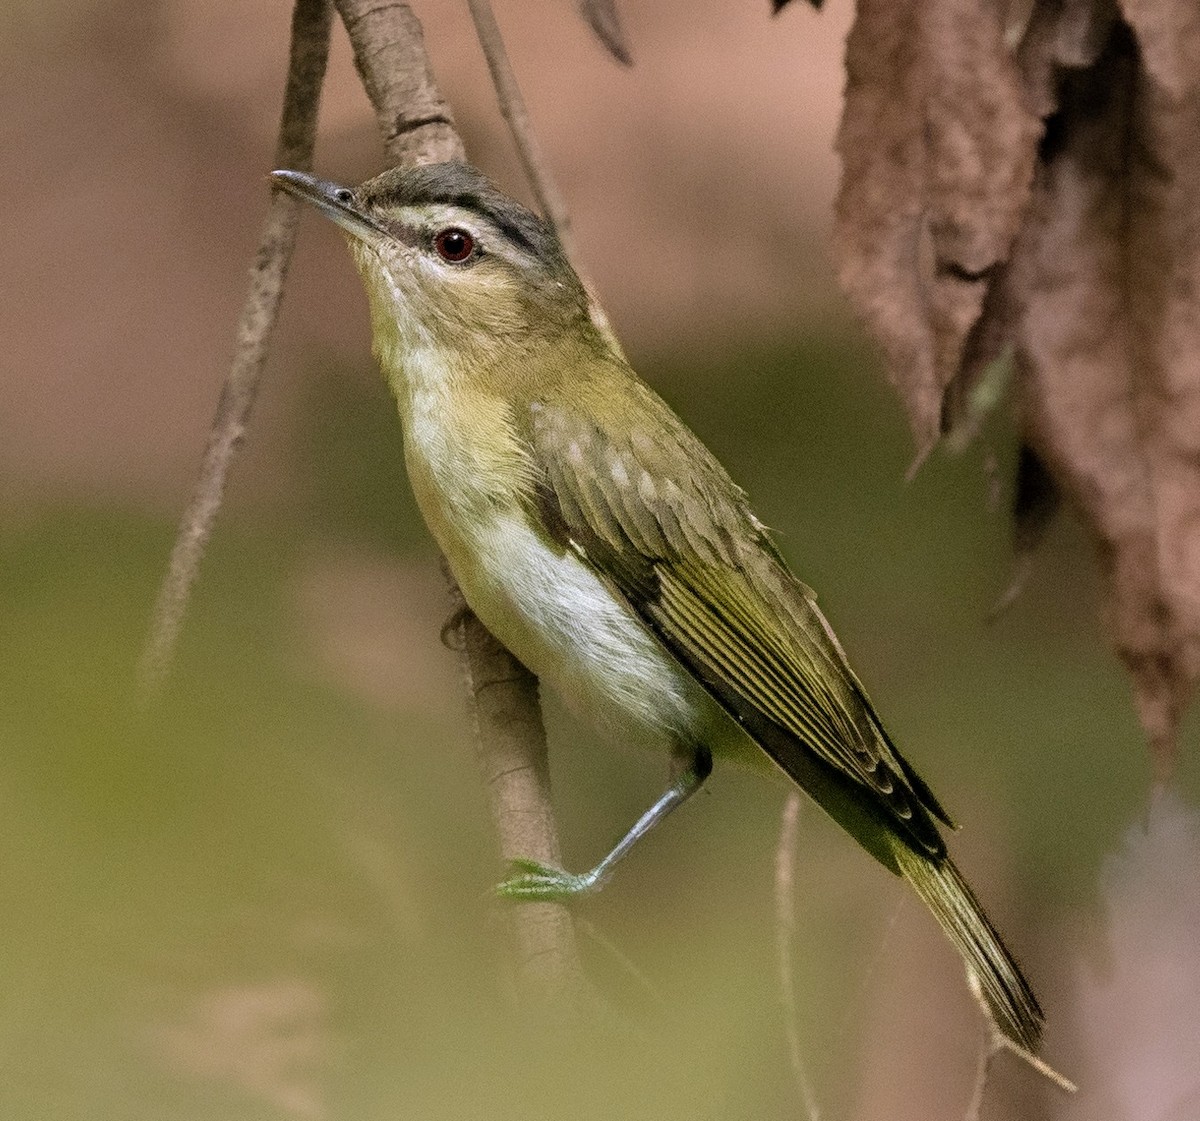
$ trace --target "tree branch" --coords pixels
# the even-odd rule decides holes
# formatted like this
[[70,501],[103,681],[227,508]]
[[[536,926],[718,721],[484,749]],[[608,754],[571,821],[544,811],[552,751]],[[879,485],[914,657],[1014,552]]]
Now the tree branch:
[[794,869],[801,793],[793,788],[788,794],[781,817],[781,827],[775,856],[775,881],[777,960],[785,1035],[793,1076],[807,1121],[821,1121],[812,1086],[804,1061],[797,1025],[797,1007],[794,978],[792,941],[795,925]]
[[[271,200],[250,274],[250,283],[238,326],[235,357],[221,393],[192,497],[182,518],[153,614],[150,631],[138,669],[137,687],[140,702],[147,705],[157,693],[170,670],[191,593],[224,494],[228,473],[245,435],[248,418],[258,390],[295,242],[298,202],[283,192],[275,191]],[[289,66],[274,165],[311,171],[321,90],[328,56],[331,11],[327,0],[296,0],[292,21]]]
[[501,113],[512,133],[523,168],[543,215],[551,222],[569,259],[574,263],[578,257],[568,212],[531,125],[527,109],[506,50],[497,21],[489,0],[467,0],[468,5],[496,92]]
[[[561,860],[550,796],[547,744],[538,701],[536,678],[488,632],[468,609],[447,569],[463,656],[464,673],[472,699],[479,759],[503,858],[527,857],[557,866]],[[350,37],[355,62],[375,111],[389,162],[413,164],[464,159],[465,152],[449,110],[434,82],[419,22],[407,4],[391,0],[335,0]],[[513,907],[518,967],[524,995],[555,999],[574,993],[582,975],[569,912],[562,903],[538,903]]]
[[467,0],[479,41],[491,74],[501,114],[508,124],[525,173],[542,213],[553,226],[567,256],[588,293],[590,318],[618,354],[625,354],[607,317],[595,295],[589,278],[581,266],[567,208],[535,134],[496,19],[489,0]]
[[[458,588],[447,570],[462,652],[462,668],[472,705],[479,765],[490,804],[500,851],[505,858],[527,857],[552,866],[561,866],[561,854],[552,807],[547,742],[539,706],[537,678],[500,644],[467,608]],[[570,912],[562,903],[523,903],[514,907],[518,973],[525,993],[554,998],[575,992],[582,978]]]
[[981,1039],[975,1081],[972,1089],[972,1093],[965,1112],[963,1121],[979,1121],[993,1064],[996,1056],[1003,1049],[1002,1038],[989,1021],[986,1021]]
[[465,160],[465,148],[455,128],[451,113],[434,80],[425,46],[421,24],[407,3],[396,0],[334,0],[353,47],[355,65],[374,110],[388,163],[412,165]]

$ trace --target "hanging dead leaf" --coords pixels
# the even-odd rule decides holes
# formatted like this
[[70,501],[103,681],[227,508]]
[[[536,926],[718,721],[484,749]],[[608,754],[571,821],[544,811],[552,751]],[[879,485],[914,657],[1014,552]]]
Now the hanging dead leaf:
[[906,403],[921,458],[948,427],[969,433],[972,389],[1007,346],[1015,346],[1016,384],[1027,446],[1017,490],[1027,499],[1017,527],[1020,572],[1060,490],[1082,511],[1099,544],[1114,642],[1133,679],[1138,710],[1162,777],[1172,771],[1178,722],[1200,679],[1200,143],[1200,5],[1194,0],[1033,0],[1014,61],[1004,43],[999,0],[861,0],[847,50],[847,100],[838,145],[845,163],[834,236],[840,280],[884,347],[889,375]]
[[[1058,83],[1062,68],[1081,68],[1094,65],[1118,16],[1115,0],[1044,0],[1033,7],[1016,55],[1026,93],[1026,103],[1041,121],[1053,114],[1058,108]],[[947,386],[942,404],[942,432],[962,427],[968,418],[971,393],[989,366],[1010,346],[1016,330],[1016,314],[1006,260],[991,271],[982,310],[966,339],[958,372]],[[1035,544],[1027,540],[1018,523],[1016,540],[1025,542],[1015,558],[1015,571],[1027,575],[1031,568]],[[1015,578],[1005,597],[1018,595],[1025,578]],[[1015,485],[1019,493],[1022,482],[1019,473]]]
[[[1058,81],[1063,67],[1078,68],[1094,65],[1118,16],[1115,0],[1043,0],[1032,9],[1017,54],[1028,107],[1041,120],[1051,116],[1058,107]],[[1006,260],[991,271],[980,315],[967,335],[957,373],[946,387],[942,403],[942,432],[962,427],[969,418],[969,399],[989,366],[1010,346],[1016,329],[1016,312],[1010,289]],[[1028,574],[1032,565],[1034,544],[1026,542],[1015,558],[1015,572]],[[1017,596],[1025,578],[1016,576],[1005,596]],[[1018,524],[1017,540],[1024,540]],[[1022,484],[1018,475],[1017,490]]]
[[[1158,63],[1170,83],[1157,81],[1145,70],[1146,55],[1128,24],[1111,20],[1104,49],[1088,67],[1054,66],[1057,109],[1049,119],[1030,214],[1009,270],[1009,294],[1019,307],[1016,330],[1018,387],[1027,439],[1084,513],[1096,537],[1106,576],[1110,622],[1116,645],[1133,678],[1139,716],[1154,749],[1160,777],[1172,770],[1178,721],[1200,675],[1200,211],[1200,95],[1194,76],[1185,95],[1179,96],[1177,56],[1160,49]],[[1144,21],[1152,7],[1166,13],[1173,0],[1138,0]]]
[[965,343],[980,314],[993,270],[1008,256],[1028,198],[1040,123],[1027,106],[1019,72],[1005,43],[1000,8],[989,0],[861,0],[848,42],[846,104],[837,144],[844,166],[836,209],[834,247],[841,283],[884,347],[889,375],[907,406],[920,461],[943,431],[943,397],[961,368]]
[[1144,67],[1149,78],[1169,97],[1175,99],[1184,98],[1194,93],[1200,80],[1200,5],[1193,0],[1121,0],[1121,8],[1139,43]]
[[578,4],[581,15],[601,43],[616,60],[627,66],[633,66],[632,53],[614,0],[579,0]]
[[1034,554],[1060,506],[1061,494],[1052,475],[1033,449],[1023,443],[1019,451],[1016,469],[1016,483],[1013,501],[1013,563],[1009,583],[989,612],[989,620],[993,621],[1007,610],[1020,595],[1032,571]]
[[1048,117],[1058,109],[1058,85],[1063,69],[1084,69],[1095,64],[1106,44],[1118,15],[1116,0],[1037,0],[1019,47],[1018,56],[1031,105],[1042,118]]

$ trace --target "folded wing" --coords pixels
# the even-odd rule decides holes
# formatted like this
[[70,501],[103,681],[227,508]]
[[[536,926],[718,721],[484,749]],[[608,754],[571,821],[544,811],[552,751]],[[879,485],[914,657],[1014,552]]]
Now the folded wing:
[[[544,473],[536,498],[544,525],[564,546],[574,549],[606,579],[657,636],[770,755],[881,860],[896,871],[889,847],[869,843],[861,825],[872,822],[898,834],[916,851],[938,859],[946,852],[934,818],[950,823],[934,796],[893,747],[811,592],[792,575],[734,483],[707,449],[648,387],[636,382],[604,386],[603,410],[594,390],[584,386],[568,406],[535,401],[529,416],[528,435]],[[620,415],[621,425],[606,425],[601,416]]]

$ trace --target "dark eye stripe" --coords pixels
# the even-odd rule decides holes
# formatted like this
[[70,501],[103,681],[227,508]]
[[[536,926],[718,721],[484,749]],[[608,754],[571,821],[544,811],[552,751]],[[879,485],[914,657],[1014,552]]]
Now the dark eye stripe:
[[489,206],[479,194],[465,193],[457,196],[441,200],[466,210],[483,214],[506,237],[532,256],[538,256],[538,246],[525,230],[503,211],[494,205]]
[[565,263],[560,246],[553,231],[540,217],[500,192],[475,168],[460,163],[444,163],[404,169],[392,169],[363,185],[358,196],[367,206],[386,211],[441,205],[457,207],[466,213],[486,220],[501,239],[533,260]]

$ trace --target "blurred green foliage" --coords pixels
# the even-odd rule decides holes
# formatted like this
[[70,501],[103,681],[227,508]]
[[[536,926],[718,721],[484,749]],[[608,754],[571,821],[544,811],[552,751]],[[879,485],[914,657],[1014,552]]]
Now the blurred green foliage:
[[[777,1005],[770,866],[784,787],[747,775],[717,773],[705,794],[643,847],[599,897],[582,903],[584,950],[606,1010],[588,1032],[545,1031],[515,1019],[506,989],[504,911],[487,893],[499,874],[460,700],[384,705],[322,677],[296,611],[295,574],[309,556],[334,547],[431,567],[436,562],[405,484],[397,423],[382,383],[332,366],[316,371],[294,444],[299,488],[272,508],[232,513],[219,525],[164,704],[147,716],[131,709],[131,673],[174,527],[136,510],[58,505],[12,512],[0,533],[0,714],[5,996],[0,1013],[0,1115],[9,1118],[197,1118],[796,1117]],[[1015,880],[997,917],[1021,947],[1039,922],[1091,897],[1096,866],[1143,803],[1148,773],[1124,678],[1100,637],[1093,558],[1069,521],[1052,531],[1026,595],[995,625],[983,618],[1008,578],[1007,498],[989,505],[992,477],[1007,479],[1015,448],[1002,410],[961,458],[936,457],[906,486],[908,439],[899,410],[862,346],[839,336],[695,362],[645,361],[640,368],[712,446],[776,530],[798,574],[815,587],[898,741],[966,828],[957,848],[987,899],[989,882]],[[831,1116],[850,1107],[872,968],[895,968],[885,937],[900,889],[815,814],[805,814],[799,859],[797,955],[802,1035]],[[660,789],[663,763],[601,745],[550,703],[554,778],[569,866],[587,866]],[[415,657],[451,660],[430,632]],[[1197,791],[1196,762],[1187,756],[1185,787]]]

